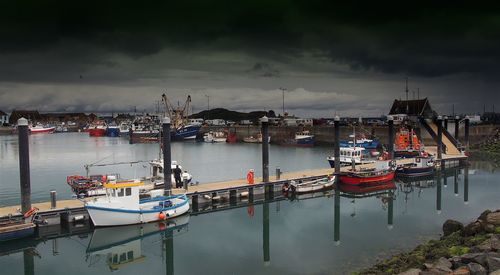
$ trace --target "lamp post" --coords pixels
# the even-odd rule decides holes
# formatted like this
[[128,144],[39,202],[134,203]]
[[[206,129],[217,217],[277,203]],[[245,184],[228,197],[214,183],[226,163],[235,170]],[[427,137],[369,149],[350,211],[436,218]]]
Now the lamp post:
[[210,106],[209,102],[210,96],[206,95],[204,96],[207,97],[207,107],[208,111],[207,116],[207,121],[209,118],[210,110]]
[[278,88],[282,91],[282,113],[284,118],[285,110],[285,102],[284,104],[285,96],[285,92],[287,89],[282,87]]

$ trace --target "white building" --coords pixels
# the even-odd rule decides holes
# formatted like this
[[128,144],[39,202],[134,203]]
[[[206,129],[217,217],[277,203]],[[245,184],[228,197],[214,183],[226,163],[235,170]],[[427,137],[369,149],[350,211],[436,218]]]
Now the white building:
[[9,116],[4,112],[0,110],[0,126],[1,126],[8,123],[9,121]]
[[226,124],[225,120],[221,119],[215,119],[211,120],[206,120],[207,125],[212,126],[225,126]]
[[202,118],[197,118],[195,119],[189,119],[189,124],[196,125],[202,125],[204,121]]

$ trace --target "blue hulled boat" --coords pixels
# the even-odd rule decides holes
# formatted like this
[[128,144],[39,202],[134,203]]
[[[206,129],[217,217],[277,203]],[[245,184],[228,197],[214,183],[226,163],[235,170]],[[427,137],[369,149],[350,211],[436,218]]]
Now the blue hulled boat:
[[108,127],[106,129],[106,136],[111,137],[119,137],[120,135],[120,128],[116,125],[108,125]]
[[195,139],[200,130],[201,126],[196,124],[189,124],[187,125],[183,125],[174,130],[174,128],[171,132],[171,139],[174,140],[178,141],[191,139]]

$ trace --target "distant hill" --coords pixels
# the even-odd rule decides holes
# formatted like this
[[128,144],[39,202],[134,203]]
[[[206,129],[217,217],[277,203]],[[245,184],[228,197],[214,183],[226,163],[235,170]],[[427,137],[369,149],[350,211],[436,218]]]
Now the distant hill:
[[237,122],[243,120],[247,120],[256,121],[260,118],[264,116],[273,117],[275,116],[274,111],[268,111],[270,112],[262,111],[254,111],[249,113],[233,111],[222,108],[218,108],[208,111],[202,111],[198,113],[191,115],[190,118],[214,119],[218,119],[231,120]]

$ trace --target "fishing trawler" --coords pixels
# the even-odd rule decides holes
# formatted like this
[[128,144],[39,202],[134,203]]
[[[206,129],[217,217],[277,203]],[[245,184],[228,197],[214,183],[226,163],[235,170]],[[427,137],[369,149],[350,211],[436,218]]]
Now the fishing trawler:
[[189,123],[188,116],[189,111],[190,107],[191,99],[190,95],[188,95],[185,103],[182,107],[174,107],[168,99],[164,93],[162,96],[162,101],[164,105],[165,111],[164,116],[168,116],[171,121],[171,141],[193,140],[197,138],[196,137],[202,126],[198,123]]
[[55,127],[49,125],[45,125],[38,123],[34,126],[30,126],[29,129],[29,130],[31,134],[48,133],[52,133],[55,131]]
[[362,169],[356,169],[354,165],[352,169],[351,169],[346,172],[342,172],[340,176],[340,180],[342,184],[358,185],[389,181],[394,179],[395,174],[394,167],[394,163],[391,161],[376,161],[374,168]]

